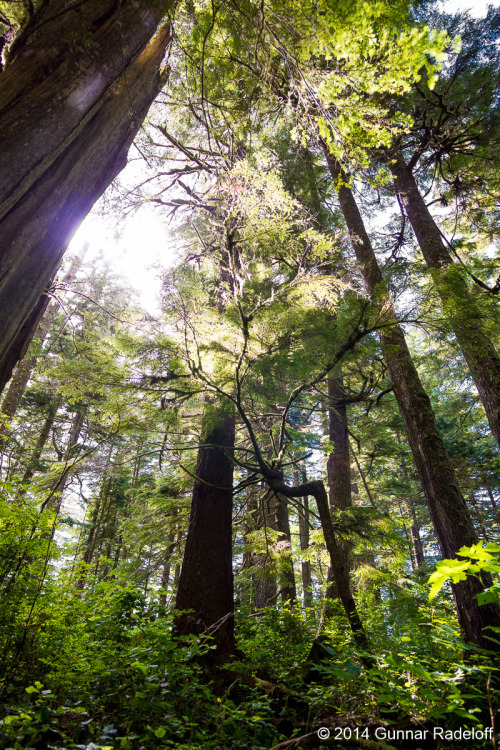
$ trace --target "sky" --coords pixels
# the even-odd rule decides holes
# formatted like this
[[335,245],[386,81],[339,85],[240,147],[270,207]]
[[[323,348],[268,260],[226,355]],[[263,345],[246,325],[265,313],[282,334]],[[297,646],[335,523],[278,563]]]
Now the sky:
[[[139,293],[142,305],[151,315],[156,316],[159,312],[157,300],[161,284],[159,277],[158,266],[168,267],[174,263],[174,255],[171,232],[161,218],[159,211],[154,209],[151,204],[146,204],[134,213],[116,223],[116,219],[111,216],[106,219],[101,214],[100,201],[95,209],[90,213],[77,231],[69,248],[69,252],[76,251],[85,243],[89,243],[88,260],[102,251],[105,257],[112,265]],[[489,3],[485,0],[444,0],[440,3],[445,11],[468,11],[475,17],[485,16],[489,4],[499,8],[500,0],[494,0]],[[128,182],[132,186],[135,179],[140,182],[137,176],[137,161],[120,174],[120,181]]]
[[449,12],[464,11],[469,11],[472,16],[479,17],[486,15],[487,7],[489,5],[496,7],[500,7],[500,0],[491,0],[488,2],[485,0],[444,0],[441,4],[444,9]]
[[444,0],[441,4],[444,9],[449,12],[458,11],[469,11],[472,16],[477,17],[485,16],[488,4],[496,7],[500,6],[500,0],[491,0],[488,2],[485,0]]
[[85,244],[90,245],[86,257],[87,262],[101,253],[104,257],[121,276],[135,289],[139,292],[141,304],[151,315],[156,316],[159,311],[157,300],[161,285],[157,266],[169,267],[174,261],[171,242],[172,238],[168,229],[162,221],[159,212],[150,205],[146,204],[127,217],[117,225],[114,217],[105,218],[96,211],[91,212],[77,231],[69,247],[69,252],[76,252]]

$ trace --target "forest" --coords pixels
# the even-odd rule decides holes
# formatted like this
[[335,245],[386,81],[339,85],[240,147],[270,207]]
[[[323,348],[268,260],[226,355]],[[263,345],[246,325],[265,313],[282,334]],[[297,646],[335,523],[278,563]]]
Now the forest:
[[[499,748],[500,680],[500,7],[490,6],[482,18],[425,0],[11,0],[0,5],[0,748],[102,750],[290,750],[306,747],[371,750]],[[112,252],[81,234],[78,246],[70,241],[89,211],[114,225],[118,252],[121,225],[145,207],[156,213],[170,251],[151,274],[160,278],[161,294],[148,305],[112,259]],[[154,240],[144,220],[136,262]]]

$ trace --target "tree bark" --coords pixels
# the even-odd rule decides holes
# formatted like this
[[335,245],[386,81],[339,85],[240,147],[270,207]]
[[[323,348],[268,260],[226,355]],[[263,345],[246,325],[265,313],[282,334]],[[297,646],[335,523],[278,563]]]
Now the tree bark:
[[125,165],[129,148],[151,104],[165,81],[158,71],[170,38],[169,27],[164,27],[148,45],[163,14],[174,3],[140,0],[92,0],[68,5],[64,0],[48,0],[35,15],[31,31],[12,45],[11,59],[0,74],[0,322],[0,390],[5,384],[36,326],[32,320],[35,310],[40,318],[40,301],[76,228],[112,180]]
[[[302,499],[302,504],[298,511],[299,531],[300,548],[302,553],[308,550],[310,543],[309,510],[309,500],[307,496]],[[305,560],[301,564],[303,599],[303,604],[305,608],[311,607],[313,604],[311,568],[310,560]],[[295,482],[299,483],[297,470]]]
[[[338,374],[328,377],[328,391],[329,401],[328,406],[329,440],[335,445],[327,460],[327,471],[329,490],[330,508],[333,515],[337,509],[342,511],[352,506],[350,460],[347,413],[347,407],[343,400],[345,396],[342,385],[342,374]],[[350,545],[342,540],[338,540],[338,546],[342,558],[338,561],[340,573],[345,577],[344,586],[350,587]],[[327,587],[326,597],[331,598],[336,598],[337,594],[335,581],[330,570],[328,577],[332,584]]]
[[288,503],[286,498],[278,495],[276,505],[276,528],[279,533],[278,542],[280,551],[279,566],[279,572],[281,596],[283,602],[289,601],[293,606],[297,597],[291,542],[291,535],[288,510]]
[[[385,325],[380,334],[381,345],[422,487],[424,491],[437,538],[443,557],[454,558],[461,547],[473,545],[478,541],[473,524],[439,431],[429,398],[423,387],[407,346],[403,331],[399,325],[369,238],[352,192],[346,185],[346,177],[337,161],[329,154],[327,146],[323,144],[329,168],[336,185],[340,204],[366,288]],[[490,582],[486,575],[483,584],[474,576],[452,586],[459,623],[468,641],[487,648],[491,646],[485,628],[500,626],[500,609],[492,604],[478,605],[476,597]]]
[[38,437],[37,442],[29,460],[22,478],[22,482],[27,482],[32,478],[38,467],[39,460],[49,436],[54,423],[59,403],[55,401],[49,404],[46,418]]
[[235,650],[234,629],[234,605],[232,559],[233,452],[235,435],[235,415],[223,411],[222,404],[205,404],[203,435],[198,454],[190,517],[183,562],[177,590],[176,610],[195,610],[191,613],[183,613],[175,619],[174,632],[176,637],[188,634],[212,636],[216,645],[215,660],[223,664]]
[[394,177],[396,188],[414,231],[426,263],[431,270],[434,282],[441,299],[445,315],[452,327],[484,406],[492,433],[500,447],[500,357],[484,327],[484,318],[469,288],[460,265],[455,263],[443,240],[441,233],[422,197],[411,169],[407,166],[401,153],[391,154],[388,163]]

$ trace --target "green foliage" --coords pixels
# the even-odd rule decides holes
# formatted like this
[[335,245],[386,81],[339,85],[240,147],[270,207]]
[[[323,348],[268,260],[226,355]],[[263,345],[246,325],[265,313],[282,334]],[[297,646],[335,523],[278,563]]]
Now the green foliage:
[[[387,322],[372,309],[353,262],[317,144],[317,135],[367,183],[353,181],[365,215],[388,203],[387,173],[373,154],[400,138],[404,146],[417,146],[426,122],[421,177],[427,188],[436,179],[446,228],[447,208],[457,197],[452,219],[463,234],[452,247],[493,285],[497,271],[487,243],[496,236],[497,155],[486,130],[496,131],[494,60],[484,64],[471,27],[463,49],[475,49],[472,69],[440,24],[413,22],[407,2],[298,2],[221,4],[197,0],[177,6],[169,87],[140,138],[152,174],[123,199],[131,209],[140,194],[175,219],[180,261],[164,275],[162,320],[154,321],[135,304],[132,293],[99,261],[91,262],[70,290],[44,344],[31,348],[38,362],[4,443],[0,508],[0,687],[6,708],[0,718],[0,741],[13,748],[249,748],[268,748],[293,731],[306,733],[326,716],[339,721],[477,722],[490,707],[490,655],[463,645],[448,597],[437,597],[445,582],[500,571],[497,543],[462,549],[461,560],[444,560],[433,574],[430,601],[424,579],[438,551],[376,334]],[[181,564],[199,439],[221,405],[238,413],[235,451],[234,564],[240,597],[235,618],[239,660],[224,673],[209,667],[213,646],[209,639],[171,639],[176,575]],[[383,219],[387,229],[376,234],[387,282],[461,482],[476,502],[475,521],[495,538],[498,459],[481,408],[422,269],[400,223]],[[327,436],[327,376],[342,370],[351,439],[353,507],[334,513],[334,530],[344,545],[357,605],[370,640],[371,653],[359,653],[339,600],[325,600],[329,562],[313,502],[308,510],[308,548],[302,550],[297,504],[290,502],[291,541],[263,520],[262,491],[249,501],[261,478],[255,449],[291,483],[325,477],[328,457],[337,447]],[[256,574],[277,585],[284,570],[298,582],[307,562],[312,579],[312,606],[303,609],[300,601],[255,610]],[[318,682],[305,681],[311,644],[320,628],[328,657],[314,669]],[[477,304],[491,339],[498,338],[497,313],[485,295]],[[456,288],[469,276],[459,263],[441,274]],[[411,534],[420,534],[427,562],[416,568]],[[29,4],[0,3],[17,26]],[[480,602],[499,602],[498,582],[480,595]],[[67,443],[77,414],[84,416],[75,445]],[[34,449],[49,416],[54,419],[37,456]],[[483,35],[496,39],[493,14]],[[21,481],[29,468],[32,482]]]
[[267,607],[256,615],[244,608],[239,611],[237,620],[238,628],[239,647],[249,659],[240,665],[243,671],[263,671],[279,682],[287,685],[296,684],[302,674],[314,633],[315,614],[310,611],[305,618],[300,610],[286,605],[279,608]]
[[[46,592],[44,604],[45,622],[41,633],[3,686],[6,710],[0,720],[1,741],[20,748],[47,741],[54,747],[87,747],[91,742],[98,747],[134,748],[144,743],[147,747],[235,747],[266,748],[278,736],[273,722],[270,702],[266,695],[251,690],[238,700],[227,693],[219,696],[205,683],[199,660],[211,647],[209,642],[201,647],[194,638],[185,638],[180,645],[171,639],[172,616],[156,618],[158,603],[155,598],[146,602],[143,591],[111,581],[89,587],[86,593],[61,596],[59,591]],[[39,678],[25,684],[25,669]]]
[[[495,543],[488,543],[484,545],[480,543],[469,547],[462,547],[457,554],[464,558],[469,558],[464,560],[454,559],[446,559],[437,563],[435,572],[431,574],[428,582],[432,584],[429,596],[430,601],[439,593],[446,582],[457,583],[466,579],[468,575],[476,575],[480,577],[482,572],[497,574],[500,573],[500,562],[497,555],[492,553],[500,553],[500,545]],[[497,580],[492,587],[482,592],[478,598],[481,604],[488,602],[499,602],[500,587]]]

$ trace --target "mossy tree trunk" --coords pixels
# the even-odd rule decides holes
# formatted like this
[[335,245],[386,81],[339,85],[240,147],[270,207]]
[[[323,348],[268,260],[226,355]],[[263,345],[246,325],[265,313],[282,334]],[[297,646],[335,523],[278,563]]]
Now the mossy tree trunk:
[[441,299],[445,315],[450,323],[483,403],[492,433],[500,447],[500,357],[485,327],[485,320],[477,300],[470,289],[462,266],[455,262],[420,192],[411,168],[407,166],[401,152],[394,153],[388,162],[394,177],[396,188],[416,236],[425,261],[431,271],[435,285]]
[[[380,335],[381,346],[391,379],[409,443],[443,557],[454,558],[462,546],[469,546],[478,542],[472,520],[444,445],[429,398],[422,385],[407,345],[403,331],[397,320],[384,280],[357,204],[340,165],[323,146],[332,177],[336,185],[341,208],[365,285],[375,307],[380,312],[382,328]],[[487,576],[482,581],[472,576],[452,587],[459,621],[466,639],[471,642],[487,648],[491,646],[486,628],[500,626],[500,609],[492,604],[479,605],[476,597],[490,582]]]

